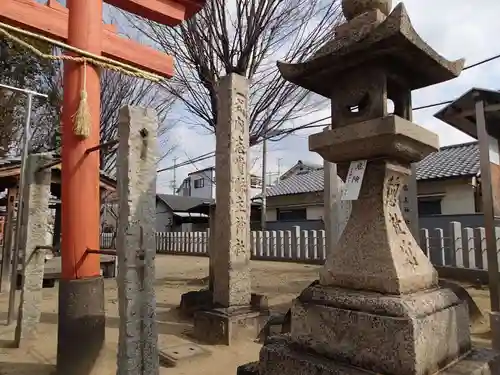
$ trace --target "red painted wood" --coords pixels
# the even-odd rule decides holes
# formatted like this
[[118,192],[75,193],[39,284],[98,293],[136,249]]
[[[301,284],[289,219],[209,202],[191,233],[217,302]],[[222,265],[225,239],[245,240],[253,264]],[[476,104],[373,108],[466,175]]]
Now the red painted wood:
[[165,25],[175,26],[190,18],[202,8],[205,4],[206,0],[103,0],[107,3],[123,10],[143,17]]
[[[31,0],[0,0],[0,21],[35,32],[66,43],[68,39],[68,24],[69,14],[68,9],[52,1],[50,6],[41,4]],[[173,58],[148,46],[142,45],[132,40],[121,37],[114,32],[112,26],[105,26],[102,32],[102,55],[106,57],[120,61],[170,79],[174,73]]]
[[[86,254],[87,248],[95,249],[100,247],[99,234],[100,223],[99,168],[99,150],[89,154],[85,153],[86,149],[100,143],[100,85],[99,70],[88,64],[86,68],[86,86],[91,117],[91,136],[83,140],[75,135],[73,129],[74,125],[73,116],[78,110],[83,82],[84,66],[80,63],[64,62],[64,89],[62,121],[62,194],[61,198],[62,206],[62,242],[61,246],[62,264],[61,278],[66,279],[76,279],[100,276],[100,255]],[[102,0],[67,0],[69,12],[68,44],[95,54],[100,54],[102,47]]]

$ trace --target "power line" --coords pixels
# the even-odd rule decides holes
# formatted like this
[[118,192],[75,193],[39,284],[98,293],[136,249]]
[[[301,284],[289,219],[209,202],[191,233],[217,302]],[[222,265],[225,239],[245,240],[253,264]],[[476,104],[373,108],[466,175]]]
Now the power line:
[[183,167],[191,164],[195,162],[202,161],[214,156],[215,152],[213,151],[208,153],[207,153],[191,159],[189,159],[183,162],[175,164],[175,166],[171,166],[166,168],[164,168],[157,170],[157,174],[158,173],[174,169],[174,167],[177,168]]
[[174,157],[173,160],[174,164],[173,173],[173,180],[171,181],[171,185],[173,192],[174,196],[176,194],[177,186],[176,176],[177,162],[178,158],[176,157]]
[[[267,140],[278,142],[285,138],[286,136],[299,130],[315,128],[323,128],[332,124],[326,123],[317,124],[317,123],[331,119],[331,115],[326,117],[294,128],[292,128],[280,131],[278,134],[273,134],[262,138],[262,141]],[[213,151],[194,158],[193,159],[189,159],[181,163],[158,170],[157,173],[158,173],[190,165],[196,162],[200,162],[215,157],[215,151]],[[500,54],[496,55],[464,67],[462,71],[474,68],[490,62],[500,58]],[[413,111],[422,110],[452,103],[454,100],[440,102],[431,104],[412,108]],[[277,137],[277,136],[281,138],[275,140],[271,139]]]
[[489,58],[485,59],[473,64],[469,65],[462,70],[464,71],[473,68],[495,60],[500,58],[500,54]]

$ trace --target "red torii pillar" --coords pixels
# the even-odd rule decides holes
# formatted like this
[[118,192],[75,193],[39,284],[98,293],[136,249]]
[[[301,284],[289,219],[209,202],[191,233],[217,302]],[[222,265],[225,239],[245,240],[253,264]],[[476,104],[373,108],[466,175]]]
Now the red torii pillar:
[[[91,135],[84,140],[73,133],[73,115],[77,112],[83,87],[84,67],[81,63],[64,62],[64,97],[62,113],[62,273],[59,290],[58,360],[58,374],[87,375],[91,370],[103,344],[105,326],[103,281],[100,275],[100,256],[86,253],[87,249],[99,249],[100,194],[99,151],[85,154],[86,150],[99,144],[100,112],[100,89],[99,70],[90,64],[86,65],[86,88],[91,115]],[[174,74],[172,58],[153,49],[118,36],[112,28],[102,23],[103,0],[68,0],[66,8],[54,0],[48,0],[46,6],[31,0],[0,0],[0,21],[45,35],[96,55],[102,55],[168,78]],[[129,12],[169,26],[174,26],[191,17],[204,6],[205,0],[104,0],[108,3]]]

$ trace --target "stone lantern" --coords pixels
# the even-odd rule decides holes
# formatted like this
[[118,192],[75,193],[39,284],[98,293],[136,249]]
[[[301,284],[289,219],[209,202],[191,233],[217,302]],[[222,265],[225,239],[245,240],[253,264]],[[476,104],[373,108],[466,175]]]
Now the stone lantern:
[[[421,39],[413,28],[405,7],[401,2],[390,12],[392,5],[389,0],[342,0],[342,8],[347,22],[336,28],[334,39],[326,44],[308,61],[295,64],[277,63],[284,79],[318,94],[331,99],[332,129],[309,137],[309,149],[345,170],[354,161],[367,161],[359,195],[352,203],[351,216],[338,243],[329,254],[320,274],[320,284],[308,288],[292,303],[291,334],[269,340],[261,349],[260,362],[251,367],[256,375],[302,375],[306,374],[337,375],[365,374],[396,375],[432,375],[446,368],[442,374],[492,374],[500,373],[499,361],[492,350],[472,350],[467,307],[450,289],[439,288],[437,272],[418,245],[404,221],[399,204],[399,195],[405,179],[411,172],[411,165],[438,149],[437,135],[411,122],[411,91],[452,79],[460,75],[465,60],[451,62],[442,57]],[[388,108],[389,99],[395,105],[391,115]]]

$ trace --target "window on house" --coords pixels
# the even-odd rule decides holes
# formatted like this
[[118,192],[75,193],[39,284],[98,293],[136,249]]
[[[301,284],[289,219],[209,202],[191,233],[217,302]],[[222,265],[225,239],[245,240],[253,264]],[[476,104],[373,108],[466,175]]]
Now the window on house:
[[205,187],[204,186],[204,180],[205,179],[202,178],[194,180],[194,188],[196,189]]
[[419,216],[440,215],[442,214],[441,205],[441,198],[433,197],[435,198],[419,198],[418,201],[418,212]]
[[307,220],[307,212],[305,208],[302,208],[298,209],[277,209],[277,220],[280,221],[298,221]]

